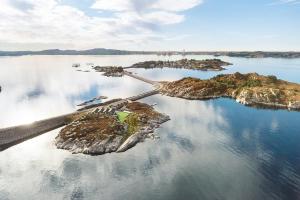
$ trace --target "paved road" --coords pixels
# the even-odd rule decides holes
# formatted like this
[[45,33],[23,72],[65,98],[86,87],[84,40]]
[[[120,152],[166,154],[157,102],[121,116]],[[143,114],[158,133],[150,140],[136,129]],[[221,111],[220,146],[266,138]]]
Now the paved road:
[[133,74],[127,71],[124,71],[124,74],[131,77],[142,81],[153,85],[157,84],[157,82],[155,81],[150,80],[140,76],[136,75]]
[[66,120],[69,115],[63,115],[61,116],[60,116],[35,122],[29,125],[24,125],[18,126],[2,129],[0,129],[0,151],[2,151],[10,147],[20,143],[27,140],[38,136],[42,134],[63,126],[67,124]]
[[157,90],[153,90],[148,92],[147,92],[131,97],[127,98],[128,100],[135,101],[148,97],[154,95],[158,94],[160,92]]

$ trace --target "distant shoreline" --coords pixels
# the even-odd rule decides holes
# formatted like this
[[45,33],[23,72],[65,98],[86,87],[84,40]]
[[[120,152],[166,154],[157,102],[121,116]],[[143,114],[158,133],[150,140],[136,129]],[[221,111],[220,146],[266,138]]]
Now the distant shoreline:
[[182,51],[135,51],[119,50],[113,49],[95,48],[97,49],[83,50],[65,50],[53,49],[38,51],[0,51],[0,57],[9,56],[16,56],[39,55],[159,55],[163,56],[182,55],[209,55],[217,57],[222,56],[234,57],[253,58],[286,58],[291,59],[296,58],[300,58],[300,52],[294,51],[279,52],[263,51],[186,51],[180,52]]

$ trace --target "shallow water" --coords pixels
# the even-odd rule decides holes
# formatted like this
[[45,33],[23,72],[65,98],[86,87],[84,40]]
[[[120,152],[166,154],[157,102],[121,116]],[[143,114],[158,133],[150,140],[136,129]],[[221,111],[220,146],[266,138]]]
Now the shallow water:
[[[94,157],[83,155],[73,155],[66,151],[56,149],[53,142],[59,130],[52,131],[0,153],[0,199],[143,199],[250,199],[300,199],[300,113],[281,110],[265,110],[246,107],[228,99],[221,99],[206,101],[190,101],[158,95],[142,100],[148,103],[157,103],[156,110],[170,115],[172,119],[155,132],[161,137],[157,140],[147,140],[126,152],[119,154],[114,153]],[[101,65],[121,65],[128,66],[136,62],[155,59],[177,59],[181,57],[133,56],[26,56],[22,57],[0,57],[0,84],[3,90],[0,94],[0,128],[24,123],[74,111],[77,104],[103,94],[111,98],[132,96],[146,90],[151,90],[151,86],[128,77],[118,78],[108,78],[93,72],[88,73],[80,72],[70,66],[74,63],[79,63],[87,70],[86,62]],[[185,76],[192,76],[202,78],[209,78],[219,73],[246,72],[257,72],[261,74],[273,74],[285,80],[300,83],[300,59],[251,59],[222,57],[223,60],[235,63],[223,72],[200,72],[188,70],[157,69],[153,70],[130,70],[154,80],[175,80]],[[193,56],[193,58],[211,58],[208,56]]]

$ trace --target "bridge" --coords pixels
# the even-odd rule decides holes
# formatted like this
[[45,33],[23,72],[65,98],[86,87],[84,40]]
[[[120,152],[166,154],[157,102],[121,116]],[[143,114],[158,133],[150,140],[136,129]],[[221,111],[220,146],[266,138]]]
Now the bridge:
[[153,85],[157,84],[158,82],[150,80],[140,76],[132,74],[131,72],[126,71],[122,72],[125,73],[123,74],[139,80]]
[[0,151],[2,151],[10,147],[30,139],[38,136],[45,133],[63,126],[67,124],[67,117],[71,115],[72,114],[66,114],[68,115],[63,115],[43,120],[37,121],[33,123],[28,125],[24,125],[16,126],[8,128],[0,129]]

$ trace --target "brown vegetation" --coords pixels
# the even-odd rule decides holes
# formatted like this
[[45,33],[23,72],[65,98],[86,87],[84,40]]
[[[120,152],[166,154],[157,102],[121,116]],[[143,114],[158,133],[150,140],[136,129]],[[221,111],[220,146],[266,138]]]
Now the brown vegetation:
[[300,109],[300,85],[298,84],[292,83],[277,79],[275,76],[262,76],[255,73],[244,74],[236,73],[234,74],[220,75],[208,80],[202,80],[194,78],[184,78],[178,81],[172,82],[163,82],[160,88],[161,92],[170,96],[174,96],[189,99],[205,99],[221,97],[231,97],[244,104],[251,105],[257,105],[275,107],[293,109]]

